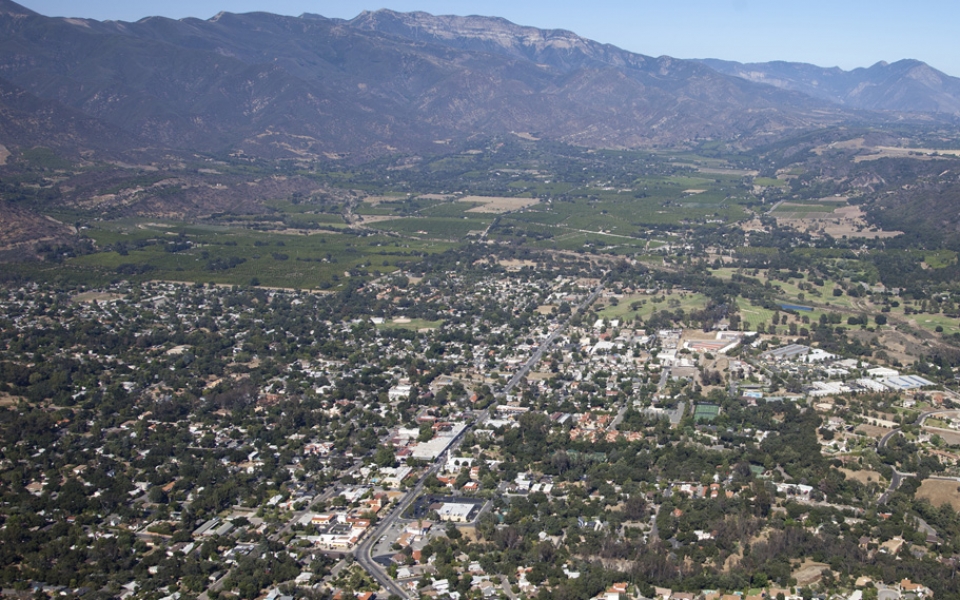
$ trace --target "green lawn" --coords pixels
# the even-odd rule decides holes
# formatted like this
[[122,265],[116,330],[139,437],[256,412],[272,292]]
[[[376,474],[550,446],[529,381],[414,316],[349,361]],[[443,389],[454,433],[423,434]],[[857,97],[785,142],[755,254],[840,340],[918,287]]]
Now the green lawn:
[[[679,308],[687,312],[705,307],[708,301],[707,297],[699,293],[679,292],[674,292],[663,294],[649,295],[643,294],[627,295],[620,299],[617,305],[608,304],[597,313],[600,318],[617,319],[624,321],[631,321],[637,316],[644,320],[657,311],[669,310],[672,312]],[[655,301],[663,296],[667,298],[663,301]]]

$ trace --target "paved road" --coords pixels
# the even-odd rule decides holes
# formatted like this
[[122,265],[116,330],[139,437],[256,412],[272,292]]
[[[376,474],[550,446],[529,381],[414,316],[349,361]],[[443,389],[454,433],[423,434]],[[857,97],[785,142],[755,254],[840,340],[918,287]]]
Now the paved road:
[[629,405],[629,400],[625,400],[621,405],[615,418],[614,418],[606,429],[608,431],[616,431],[619,425],[622,421],[625,415],[627,409]]
[[650,519],[650,531],[648,539],[649,542],[655,542],[659,540],[659,532],[657,522],[657,520],[660,508],[660,505],[655,505],[654,512]]
[[513,593],[512,588],[507,577],[501,574],[500,578],[501,588],[510,600],[517,600],[517,595]]
[[531,369],[539,363],[543,356],[552,346],[554,342],[567,328],[574,315],[584,311],[596,300],[603,288],[603,284],[599,284],[591,293],[578,307],[577,311],[560,326],[550,334],[524,364],[514,375],[509,381],[499,395],[504,396],[507,394],[528,374]]
[[[902,473],[892,468],[893,473],[890,484],[887,489],[878,499],[878,504],[885,504],[889,499],[892,494],[900,485],[904,478],[916,476],[912,473]],[[937,410],[925,412],[918,416],[914,424],[922,426],[925,420],[930,417],[942,414],[957,414],[958,410]],[[883,436],[878,444],[878,449],[884,448],[889,441],[895,435],[902,434],[902,430],[898,428],[889,432]]]
[[[421,493],[426,479],[430,475],[436,473],[440,466],[439,461],[435,463],[424,473],[413,488],[407,492],[398,505],[358,544],[353,553],[358,563],[390,594],[395,594],[404,600],[410,596],[372,559],[371,552],[378,539],[387,532]],[[571,316],[559,327],[547,337],[507,384],[499,395],[506,396],[541,359],[543,355],[566,328],[574,316],[585,310],[596,300],[603,288],[603,284],[599,284]],[[484,421],[483,417],[490,413],[486,411],[479,415],[477,419],[470,423],[450,445],[448,451],[452,451],[467,432],[477,424]]]
[[955,416],[960,415],[960,410],[952,409],[946,409],[942,410],[939,410],[922,413],[915,422],[918,425],[922,426],[927,418],[928,418],[940,415],[949,414]]
[[889,498],[902,482],[904,476],[894,468],[890,484],[887,490],[882,493],[878,500],[878,505],[884,505],[889,499]]
[[401,501],[377,526],[374,530],[370,531],[364,539],[354,550],[354,555],[358,563],[391,594],[395,594],[401,598],[409,598],[408,594],[385,572],[379,564],[374,561],[371,555],[372,548],[381,535],[388,531],[419,495],[422,490],[426,477],[437,472],[439,466],[436,462],[424,474],[413,488],[405,495]]

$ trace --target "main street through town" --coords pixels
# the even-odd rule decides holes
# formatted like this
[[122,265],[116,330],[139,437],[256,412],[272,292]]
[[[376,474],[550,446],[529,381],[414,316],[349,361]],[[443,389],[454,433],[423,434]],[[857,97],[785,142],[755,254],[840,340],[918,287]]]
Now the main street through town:
[[[488,410],[479,414],[452,442],[445,453],[422,475],[413,488],[406,493],[395,508],[370,531],[354,550],[354,555],[358,563],[386,590],[392,595],[405,599],[410,597],[373,558],[372,549],[380,538],[388,533],[401,516],[420,495],[428,476],[437,472],[446,454],[454,451],[466,432],[485,420],[490,415]],[[581,314],[596,301],[603,288],[603,283],[597,285],[566,321],[546,337],[534,352],[497,395],[504,398],[540,361],[556,340],[567,328],[575,316]]]

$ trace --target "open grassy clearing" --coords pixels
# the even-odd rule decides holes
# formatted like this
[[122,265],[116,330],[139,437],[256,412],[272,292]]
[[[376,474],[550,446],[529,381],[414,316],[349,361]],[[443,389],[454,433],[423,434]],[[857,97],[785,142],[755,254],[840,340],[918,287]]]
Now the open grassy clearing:
[[374,195],[363,197],[363,203],[373,205],[377,205],[381,203],[388,203],[401,201],[408,198],[409,194],[398,192],[394,193],[386,192],[380,195]]
[[90,291],[77,294],[72,298],[72,302],[80,304],[85,303],[91,303],[95,302],[99,303],[115,301],[123,298],[124,296],[120,294],[109,293],[98,291]]
[[923,481],[920,487],[916,493],[916,497],[926,499],[934,506],[940,506],[944,504],[948,504],[955,510],[960,510],[960,482],[928,479]]
[[957,252],[948,250],[940,250],[933,252],[928,252],[924,253],[924,262],[929,268],[936,269],[944,268],[956,264],[958,257]]
[[539,199],[535,198],[515,197],[466,196],[459,199],[459,202],[476,205],[467,210],[476,213],[491,213],[498,214],[522,209],[539,203]]
[[948,317],[942,314],[930,314],[924,313],[922,314],[913,314],[908,316],[904,316],[910,323],[929,331],[936,332],[937,328],[941,327],[943,333],[951,333],[960,332],[960,320],[954,317]]
[[401,216],[417,216],[423,211],[439,205],[449,204],[449,199],[432,195],[426,196],[411,196],[405,195],[397,197],[380,197],[374,202],[369,202],[370,197],[365,198],[355,209],[356,214],[384,215],[391,214]]
[[866,469],[855,471],[850,469],[842,468],[840,470],[848,480],[853,480],[865,485],[869,483],[880,483],[886,481],[879,472]]
[[830,570],[830,565],[820,562],[816,562],[810,559],[805,559],[795,571],[793,571],[792,576],[796,580],[799,585],[808,585],[820,581],[823,577],[822,572]]
[[955,150],[943,149],[938,150],[929,148],[911,148],[880,146],[870,147],[871,153],[855,157],[853,161],[858,162],[877,160],[884,158],[912,158],[920,160],[936,160],[937,155],[952,156],[960,156],[960,151]]
[[776,218],[779,225],[816,234],[825,234],[837,239],[848,238],[891,238],[900,235],[901,231],[886,231],[873,228],[866,221],[860,206],[832,206],[797,204],[783,204],[769,214]]
[[618,300],[616,305],[600,300],[594,307],[598,307],[602,301],[605,307],[597,312],[599,318],[616,319],[623,321],[631,321],[638,316],[642,319],[646,319],[655,312],[666,310],[673,312],[680,308],[688,312],[706,307],[708,301],[707,297],[699,293],[681,292],[673,292],[654,295],[640,294],[626,295]]

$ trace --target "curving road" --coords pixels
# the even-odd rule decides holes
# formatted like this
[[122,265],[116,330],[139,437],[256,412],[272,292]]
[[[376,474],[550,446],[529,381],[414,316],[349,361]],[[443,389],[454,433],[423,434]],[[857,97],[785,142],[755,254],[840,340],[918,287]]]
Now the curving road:
[[[913,473],[904,473],[900,472],[895,468],[891,466],[893,473],[890,484],[887,489],[878,499],[878,505],[885,504],[894,491],[900,486],[904,478],[915,476]],[[914,422],[915,425],[922,426],[925,420],[930,417],[942,414],[958,414],[960,411],[953,409],[942,409],[921,413]],[[889,441],[895,435],[902,435],[902,429],[898,428],[889,432],[882,437],[878,444],[878,450],[884,448]]]
[[378,524],[376,528],[368,533],[364,539],[354,550],[354,555],[358,563],[385,589],[391,594],[395,594],[401,598],[409,598],[409,596],[372,558],[371,551],[375,543],[401,516],[419,495],[423,488],[424,483],[428,475],[433,474],[438,470],[439,464],[435,463],[424,474],[413,488],[406,494],[398,505]]

